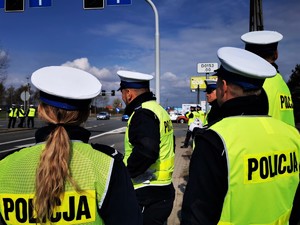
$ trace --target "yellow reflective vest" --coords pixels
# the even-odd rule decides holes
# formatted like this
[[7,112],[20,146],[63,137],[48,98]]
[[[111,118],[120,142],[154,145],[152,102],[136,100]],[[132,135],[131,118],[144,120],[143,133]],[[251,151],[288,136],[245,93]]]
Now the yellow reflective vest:
[[26,116],[31,117],[35,117],[35,115],[36,109],[34,108],[29,108],[28,115]]
[[214,130],[222,139],[225,147],[224,152],[227,156],[228,178],[228,190],[224,202],[219,225],[241,225],[248,224],[271,225],[287,225],[291,211],[294,197],[299,181],[299,173],[300,137],[298,131],[293,127],[287,125],[283,122],[272,117],[236,116],[226,118],[211,126],[210,129]]
[[18,110],[18,117],[21,118],[25,117],[25,114],[24,109],[20,108]]
[[10,108],[9,115],[9,117],[15,117],[16,119],[17,115],[17,111],[18,112],[17,108]]
[[291,94],[289,89],[282,77],[278,72],[275,76],[271,78],[267,78],[264,83],[263,87],[267,95],[269,104],[269,115],[275,118],[283,121],[290,125],[295,126],[293,107],[293,104]]
[[[172,123],[168,114],[155,100],[145,102],[141,104],[142,108],[148,109],[152,111],[158,118],[160,122],[160,147],[159,156],[156,162],[150,166],[150,168],[145,172],[145,176],[141,175],[139,180],[135,179],[132,179],[133,183],[135,189],[141,188],[147,186],[162,186],[171,184],[172,180],[172,176],[174,168],[174,161],[175,157],[174,150],[174,136],[173,127]],[[127,160],[132,152],[134,146],[129,142],[129,138],[128,134],[129,130],[130,122],[135,112],[133,112],[128,121],[124,139],[125,147],[125,151],[124,162],[127,166]],[[147,179],[147,177],[151,177],[151,179]]]
[[[60,206],[55,208],[51,220],[52,224],[61,225],[86,224],[91,225],[105,225],[97,211],[101,208],[107,192],[113,165],[114,159],[107,155],[99,151],[95,150],[88,144],[77,141],[72,143],[72,158],[69,165],[72,172],[72,176],[82,191],[77,193],[67,181],[65,185],[65,193],[61,198]],[[23,225],[36,224],[35,212],[32,209],[31,205],[34,198],[36,169],[40,159],[40,155],[46,144],[37,144],[37,145],[23,149],[20,151],[10,155],[0,161],[0,212],[5,222],[10,225]],[[45,224],[50,225],[50,220]]]

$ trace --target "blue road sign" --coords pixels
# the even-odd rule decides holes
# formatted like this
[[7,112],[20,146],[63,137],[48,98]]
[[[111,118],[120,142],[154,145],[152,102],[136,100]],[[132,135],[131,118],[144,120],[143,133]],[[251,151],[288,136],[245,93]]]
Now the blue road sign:
[[109,6],[112,5],[130,5],[131,4],[131,0],[107,0],[106,4]]
[[4,8],[4,0],[0,0],[0,8]]
[[30,0],[29,3],[29,7],[46,7],[51,6],[51,4],[52,0]]

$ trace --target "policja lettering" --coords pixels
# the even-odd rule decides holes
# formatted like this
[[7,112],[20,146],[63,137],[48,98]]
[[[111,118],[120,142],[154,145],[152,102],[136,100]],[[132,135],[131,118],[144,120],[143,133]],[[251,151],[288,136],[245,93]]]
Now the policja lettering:
[[246,161],[245,164],[246,169],[245,178],[245,183],[256,183],[265,182],[272,178],[276,176],[287,176],[290,174],[298,172],[298,158],[295,151],[288,152],[286,151],[284,152],[278,152],[278,154],[266,155],[262,155],[262,154],[254,156],[249,157],[249,155],[244,157]]
[[[88,190],[89,194],[87,195],[81,195],[75,192],[68,192],[64,197],[62,202],[60,201],[57,208],[51,217],[49,222],[59,224],[75,224],[85,222],[90,222],[95,221],[95,194]],[[1,197],[1,207],[3,210],[4,220],[10,222],[14,224],[18,223],[27,224],[35,224],[38,222],[32,207],[33,203],[33,197],[25,198],[23,194],[21,198],[19,194],[10,194],[3,197]]]
[[293,105],[291,96],[287,96],[282,94],[280,94],[280,105],[281,107],[279,108],[284,109],[293,109]]

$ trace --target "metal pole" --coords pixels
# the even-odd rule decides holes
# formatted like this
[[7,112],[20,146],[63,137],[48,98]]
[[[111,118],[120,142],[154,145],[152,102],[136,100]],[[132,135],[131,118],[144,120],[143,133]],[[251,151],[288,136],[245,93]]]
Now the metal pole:
[[156,74],[156,93],[155,93],[157,101],[160,105],[160,52],[159,47],[160,49],[159,36],[159,21],[158,12],[154,4],[151,0],[146,0],[151,6],[154,12],[155,16],[155,49],[156,53],[155,56]]

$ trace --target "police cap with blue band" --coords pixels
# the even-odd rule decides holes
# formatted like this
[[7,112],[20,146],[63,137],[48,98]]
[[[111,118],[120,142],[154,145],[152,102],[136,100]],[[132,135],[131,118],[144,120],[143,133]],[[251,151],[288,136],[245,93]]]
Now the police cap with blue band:
[[244,34],[241,36],[241,40],[245,43],[245,49],[258,55],[262,57],[265,57],[269,55],[272,55],[277,49],[279,41],[281,41],[283,37],[283,35],[278,32],[274,31],[269,31],[263,30],[265,31],[254,31],[248,32]]
[[70,67],[60,66],[51,66],[47,67],[44,67],[33,72],[31,79],[32,84],[40,91],[40,100],[46,104],[59,108],[67,110],[77,110],[88,109],[92,99],[98,95],[101,90],[101,83],[96,77],[89,73],[85,71],[78,69]]
[[223,47],[218,50],[217,55],[221,63],[220,67],[217,71],[217,76],[222,78],[228,82],[237,85],[241,87],[245,90],[253,90],[260,89],[263,84],[265,79],[275,76],[277,72],[275,68],[268,62],[264,59],[257,55],[253,53],[243,49],[231,47]]
[[206,85],[206,90],[204,92],[210,93],[215,90],[217,86],[216,84],[217,80],[215,79],[208,79],[204,80],[204,81]]
[[145,88],[149,88],[150,86],[150,80],[153,79],[153,76],[151,75],[138,72],[135,72],[123,70],[116,71],[121,81],[120,86],[118,90],[126,89],[129,88],[138,89]]

